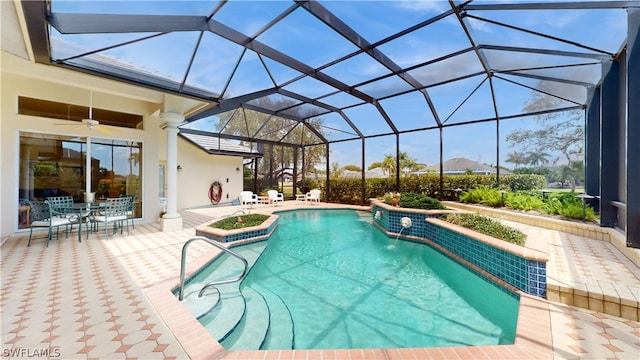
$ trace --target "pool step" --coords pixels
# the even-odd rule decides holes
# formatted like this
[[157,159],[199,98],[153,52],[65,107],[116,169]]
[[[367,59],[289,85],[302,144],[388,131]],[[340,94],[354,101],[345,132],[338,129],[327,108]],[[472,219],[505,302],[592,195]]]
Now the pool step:
[[197,320],[203,317],[213,310],[218,304],[220,300],[220,295],[213,289],[208,289],[202,297],[198,297],[200,290],[205,284],[203,283],[193,283],[186,287],[184,291],[184,298],[182,303]]
[[270,313],[263,296],[251,288],[243,286],[242,293],[246,302],[246,309],[243,318],[233,331],[221,344],[228,350],[232,350],[236,349],[243,350],[260,350],[269,330]]
[[261,241],[261,242],[243,246],[232,248],[230,249],[232,250],[245,258],[248,262],[250,268],[256,262],[258,258],[262,253],[264,249],[267,245],[267,241]]
[[[223,342],[240,323],[245,313],[247,304],[245,299],[239,290],[240,282],[217,285],[216,286],[220,291],[220,303],[211,310],[200,316],[199,321],[219,342]],[[264,241],[262,242],[234,248],[231,249],[247,259],[249,267],[253,266],[268,243]],[[222,264],[233,261],[237,263],[237,259],[224,255],[228,258],[221,260],[221,264],[214,272],[217,280],[220,279],[221,273],[227,272],[227,266],[222,266]],[[217,297],[214,289],[208,289],[207,293],[209,297]],[[231,272],[226,274],[226,278],[234,277],[239,275],[239,273]]]
[[217,287],[220,291],[221,295],[220,303],[211,311],[199,319],[202,325],[207,328],[211,335],[219,341],[223,341],[241,320],[244,315],[246,307],[245,299],[239,291],[239,284],[236,283],[218,285]]
[[294,331],[293,322],[290,311],[279,296],[267,289],[257,284],[252,284],[251,287],[262,295],[266,301],[269,308],[270,316],[270,321],[269,330],[266,338],[263,344],[263,349],[278,350],[286,350],[293,349],[294,343]]

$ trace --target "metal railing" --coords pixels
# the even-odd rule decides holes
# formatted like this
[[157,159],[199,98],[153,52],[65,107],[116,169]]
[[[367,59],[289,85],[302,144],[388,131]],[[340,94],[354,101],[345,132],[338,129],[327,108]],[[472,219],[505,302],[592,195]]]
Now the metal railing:
[[217,285],[236,282],[242,280],[248,270],[248,262],[245,258],[216,241],[201,236],[197,236],[190,239],[183,245],[181,259],[180,285],[179,286],[179,300],[182,301],[184,296],[184,280],[186,268],[186,256],[188,247],[192,242],[200,240],[204,241],[218,248],[224,252],[239,259],[243,262],[244,266],[242,274],[238,277],[234,279],[223,280],[211,282],[205,285],[199,292],[198,296],[201,297],[205,290],[210,287]]

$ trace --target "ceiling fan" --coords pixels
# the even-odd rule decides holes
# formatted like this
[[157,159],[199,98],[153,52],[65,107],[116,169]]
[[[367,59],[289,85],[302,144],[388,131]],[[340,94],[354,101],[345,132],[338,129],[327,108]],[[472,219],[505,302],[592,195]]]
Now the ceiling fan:
[[[99,127],[100,124],[98,120],[93,119],[93,92],[94,91],[90,90],[90,100],[89,113],[89,117],[81,120],[82,125],[75,125],[73,126],[85,127],[89,129],[89,130],[98,129],[104,132],[108,132],[103,127]],[[68,116],[68,120],[70,120],[70,109],[71,105],[69,105]],[[72,124],[55,124],[58,125],[74,125]]]
[[90,130],[91,130],[99,125],[99,121],[91,118],[91,115],[90,117],[86,119],[82,119],[81,122]]

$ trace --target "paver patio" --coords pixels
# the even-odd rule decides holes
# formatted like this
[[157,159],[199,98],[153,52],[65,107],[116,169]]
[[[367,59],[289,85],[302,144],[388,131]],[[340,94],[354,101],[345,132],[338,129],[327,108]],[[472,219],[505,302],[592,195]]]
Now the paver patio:
[[[184,230],[171,233],[161,233],[158,223],[138,223],[129,236],[116,234],[105,241],[104,234],[91,234],[89,239],[78,243],[73,236],[52,242],[48,248],[44,247],[45,234],[39,234],[30,247],[26,247],[27,233],[5,239],[1,247],[1,338],[3,358],[48,358],[79,359],[105,358],[112,359],[137,358],[184,359],[189,357],[190,349],[184,349],[147,297],[147,291],[167,278],[177,276],[180,265],[180,252],[183,243],[194,235],[193,226],[236,210],[238,206],[231,208],[206,208],[183,212]],[[640,359],[640,322],[555,302],[548,302],[554,358]],[[640,284],[638,267],[607,242],[570,235],[554,230],[531,228],[550,238],[550,281],[609,281],[628,284],[632,292]],[[340,357],[344,353],[329,351],[271,351],[267,352],[228,352],[225,358],[253,358],[257,355],[263,357],[296,358],[301,355],[322,358]],[[375,350],[359,352],[363,357],[420,358],[430,353],[408,349],[404,350]],[[304,203],[288,201],[280,207],[256,207],[253,211],[268,212],[302,207]],[[205,243],[195,243],[190,247],[189,260],[211,250]],[[474,352],[471,347],[466,353],[470,357],[492,358],[490,353]],[[322,207],[340,207],[334,204],[321,204]]]

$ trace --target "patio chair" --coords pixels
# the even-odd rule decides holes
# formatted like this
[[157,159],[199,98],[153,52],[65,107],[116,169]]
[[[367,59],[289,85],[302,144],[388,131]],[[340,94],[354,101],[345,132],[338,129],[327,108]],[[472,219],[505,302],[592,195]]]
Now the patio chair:
[[268,190],[267,192],[270,204],[274,205],[272,206],[277,206],[277,202],[282,202],[284,201],[284,197],[282,193],[281,193],[276,190]]
[[123,231],[123,224],[126,224],[127,234],[129,234],[128,223],[128,215],[130,199],[129,197],[120,197],[118,198],[108,198],[105,206],[100,208],[100,212],[97,214],[92,216],[90,220],[95,226],[97,231],[99,231],[99,224],[103,222],[105,229],[105,236],[108,241],[108,233],[109,223],[113,224],[113,233],[115,234],[119,228],[121,235]]
[[29,247],[32,237],[33,229],[39,227],[44,228],[48,228],[48,236],[46,246],[47,247],[52,237],[54,228],[56,228],[56,239],[59,239],[59,229],[61,226],[65,226],[65,236],[68,238],[69,225],[70,226],[79,220],[76,214],[64,214],[64,218],[60,214],[56,215],[47,201],[32,200],[27,202],[30,208],[29,212],[31,224],[30,225],[30,234],[27,246]]
[[137,195],[133,194],[135,195],[120,195],[121,199],[123,197],[128,198],[130,199],[129,206],[127,213],[128,220],[130,221],[133,229],[135,229],[134,221],[135,217],[135,200],[137,196]]
[[51,207],[56,211],[61,212],[66,212],[70,213],[73,212],[73,205],[74,201],[72,196],[58,196],[54,197],[47,197],[46,200]]
[[[56,216],[60,217],[64,217],[67,215],[75,215],[78,213],[74,208],[74,201],[72,196],[57,196],[55,197],[47,197],[46,201],[51,207]],[[83,219],[89,215],[89,211],[86,211],[81,214]],[[70,228],[73,229],[73,226]]]
[[255,194],[251,191],[241,191],[239,195],[239,201],[241,205],[247,205],[247,204],[251,206],[258,203],[258,198],[256,194]]
[[320,202],[321,192],[321,190],[317,189],[311,189],[306,195],[306,201],[313,202],[311,203],[315,202],[316,204]]

